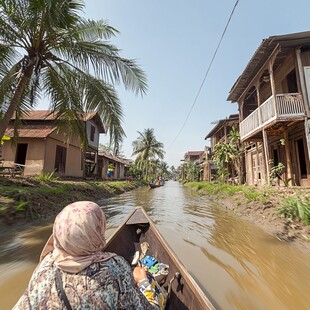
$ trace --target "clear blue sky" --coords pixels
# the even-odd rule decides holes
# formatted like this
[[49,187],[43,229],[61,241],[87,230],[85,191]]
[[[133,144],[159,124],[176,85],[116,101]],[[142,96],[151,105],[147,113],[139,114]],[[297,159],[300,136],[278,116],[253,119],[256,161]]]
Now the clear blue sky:
[[[185,120],[194,101],[235,2],[235,0],[220,0],[216,1],[198,0],[86,0],[85,16],[92,19],[106,19],[114,27],[120,31],[120,35],[111,41],[122,50],[121,56],[136,59],[141,67],[147,73],[149,90],[143,98],[138,97],[120,87],[118,89],[124,112],[123,126],[127,136],[122,147],[124,155],[130,159],[132,151],[132,141],[138,137],[137,131],[142,131],[147,128],[154,128],[157,140],[164,143],[166,153],[165,160],[169,165],[179,166],[185,152],[203,150],[205,145],[209,145],[209,141],[203,139],[214,126],[211,122],[225,118],[231,114],[237,113],[237,105],[226,101],[229,91],[263,39],[270,36],[310,30],[310,0],[285,1],[281,0],[262,0],[258,1],[240,0],[202,90],[187,122],[177,139],[176,138]],[[101,143],[108,143],[108,136],[101,137]]]

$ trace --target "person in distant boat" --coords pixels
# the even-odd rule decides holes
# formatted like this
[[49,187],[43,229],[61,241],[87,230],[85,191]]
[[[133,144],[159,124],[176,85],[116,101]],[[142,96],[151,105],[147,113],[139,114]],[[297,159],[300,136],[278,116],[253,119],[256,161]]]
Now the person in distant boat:
[[106,243],[105,238],[106,219],[104,213],[96,203],[88,201],[79,201],[66,206],[56,217],[53,227],[53,233],[46,244],[41,254],[40,261],[31,278],[28,287],[13,309],[125,309],[161,309],[152,286],[147,283],[146,271],[140,267],[135,267],[133,274],[130,266],[124,258],[112,253],[102,251]]

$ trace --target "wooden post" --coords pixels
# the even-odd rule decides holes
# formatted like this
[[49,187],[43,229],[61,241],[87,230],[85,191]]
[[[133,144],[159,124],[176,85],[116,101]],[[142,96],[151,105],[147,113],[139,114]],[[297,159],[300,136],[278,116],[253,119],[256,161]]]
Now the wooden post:
[[258,144],[259,143],[255,142],[256,154],[256,175],[257,185],[260,185],[258,184],[259,182],[259,168],[258,170],[259,166],[259,157]]
[[261,167],[261,173],[265,172],[264,173],[264,177],[262,174],[261,181],[262,179],[262,184],[264,185],[268,183],[269,176],[267,176],[267,171],[266,171],[267,169],[266,168],[268,163],[266,163],[266,159],[264,155],[264,147],[261,141],[260,144],[262,147],[262,161],[263,167]]
[[309,161],[310,159],[310,119],[307,119],[307,117],[305,117],[305,133],[307,145],[308,155]]
[[300,85],[301,89],[299,91],[302,95],[304,106],[308,116],[310,116],[309,104],[308,99],[306,88],[306,84],[304,74],[300,53],[301,53],[300,49],[296,49],[296,56],[297,64],[298,76],[300,81]]
[[244,101],[243,98],[239,103],[239,116],[240,114],[239,122],[240,122],[244,119],[243,115],[244,115],[243,111]]
[[261,103],[260,98],[260,85],[259,80],[258,80],[255,86],[256,88],[256,93],[257,97],[258,107],[259,111],[258,109],[259,123],[259,127],[262,123],[262,112],[260,107]]
[[288,181],[290,179],[292,179],[292,168],[291,157],[289,143],[289,137],[287,128],[284,128],[284,133],[285,145],[286,163],[287,176],[288,185],[291,182],[292,185],[293,183],[292,181]]
[[269,67],[270,81],[272,94],[273,98],[273,102],[275,114],[275,116],[277,115],[276,102],[276,91],[274,79],[273,72],[273,62],[272,59],[269,63]]
[[263,128],[262,134],[263,132],[263,143],[265,159],[266,167],[267,184],[270,185],[270,177],[269,160],[268,143],[267,135],[264,129]]
[[[300,88],[302,89],[298,90],[301,92],[304,104],[305,110],[309,118],[310,114],[309,101],[309,99],[307,95],[306,84],[303,67],[300,54],[301,54],[301,50],[299,49],[300,48],[296,49],[296,59],[297,63],[298,75],[300,83]],[[305,121],[305,132],[307,144],[308,155],[309,161],[310,159],[310,121],[306,116]]]

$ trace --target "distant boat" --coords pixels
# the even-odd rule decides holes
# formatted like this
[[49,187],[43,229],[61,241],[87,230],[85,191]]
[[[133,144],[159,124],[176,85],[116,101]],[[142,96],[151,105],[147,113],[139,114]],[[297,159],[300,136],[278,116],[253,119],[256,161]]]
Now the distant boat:
[[161,184],[151,183],[149,183],[149,187],[152,188],[154,188],[162,186]]
[[136,252],[142,250],[142,243],[147,243],[149,247],[146,254],[155,258],[160,262],[169,265],[169,272],[161,285],[168,294],[167,304],[165,310],[174,309],[181,310],[190,309],[199,310],[216,309],[183,265],[178,259],[176,255],[168,245],[142,207],[136,207],[108,240],[104,251],[115,253],[125,258],[130,265]]

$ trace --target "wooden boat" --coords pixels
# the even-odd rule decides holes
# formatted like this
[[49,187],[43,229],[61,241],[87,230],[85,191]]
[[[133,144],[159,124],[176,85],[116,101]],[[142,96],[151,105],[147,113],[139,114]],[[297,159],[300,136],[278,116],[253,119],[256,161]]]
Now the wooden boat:
[[164,239],[160,234],[151,220],[142,208],[135,208],[123,223],[107,241],[105,251],[112,252],[124,257],[130,264],[136,251],[141,251],[140,246],[141,242],[147,242],[150,246],[147,255],[155,257],[158,261],[169,265],[169,273],[163,284],[165,290],[170,292],[165,309],[175,309],[179,310],[186,309],[203,310],[215,308],[211,302],[206,296],[170,248]]
[[149,187],[152,188],[156,188],[161,186],[163,185],[159,184],[149,183]]

